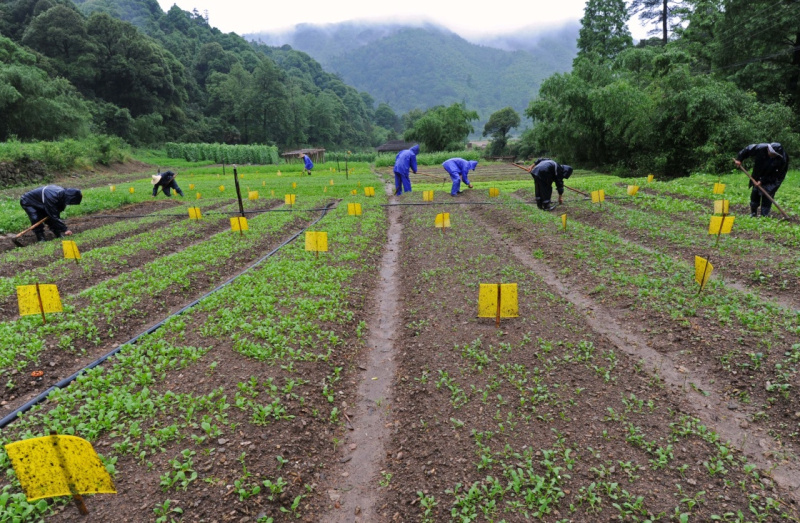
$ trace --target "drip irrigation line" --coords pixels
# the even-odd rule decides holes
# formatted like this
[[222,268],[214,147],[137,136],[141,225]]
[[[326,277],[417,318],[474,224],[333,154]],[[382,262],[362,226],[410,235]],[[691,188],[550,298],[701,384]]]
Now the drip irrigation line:
[[[160,214],[150,213],[152,214],[138,215],[97,215],[80,217],[83,219],[97,219],[114,218],[123,219],[132,218],[165,217],[186,217],[187,215],[183,213],[179,214]],[[271,212],[307,212],[327,210],[327,206],[326,208],[306,208],[284,209],[247,210],[243,212],[246,214],[257,214]],[[211,210],[213,211],[204,212],[204,215],[225,214],[242,214],[238,211],[223,211]]]
[[304,232],[324,218],[329,210],[337,202],[332,202],[320,210],[322,214],[315,220],[280,244],[271,251],[260,258],[240,272],[177,311],[171,314],[156,324],[122,344],[120,346],[69,376],[63,379],[10,413],[0,420],[0,429],[4,428],[30,409],[47,398],[50,393],[57,389],[64,388],[83,373],[100,365],[119,352],[127,345],[132,345],[144,336],[151,334],[161,328],[169,319],[180,315],[192,308],[209,296],[227,286],[262,263],[298,237]]

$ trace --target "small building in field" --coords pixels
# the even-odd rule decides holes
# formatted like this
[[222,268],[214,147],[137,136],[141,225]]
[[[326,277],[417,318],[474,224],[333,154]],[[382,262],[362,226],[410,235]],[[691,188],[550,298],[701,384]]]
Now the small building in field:
[[395,153],[404,150],[408,149],[413,146],[417,144],[417,142],[408,142],[401,140],[392,140],[387,142],[376,148],[377,153]]
[[324,163],[325,159],[325,148],[306,148],[291,151],[287,151],[281,154],[286,163],[302,162],[299,155],[303,154],[307,155],[314,163]]

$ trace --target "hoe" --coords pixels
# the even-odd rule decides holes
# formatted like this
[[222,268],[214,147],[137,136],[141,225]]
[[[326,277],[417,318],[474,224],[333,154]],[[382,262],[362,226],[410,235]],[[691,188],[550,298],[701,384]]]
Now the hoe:
[[24,246],[19,240],[20,237],[26,233],[32,230],[43,223],[47,220],[47,216],[29,227],[22,231],[16,234],[11,233],[6,236],[8,238],[18,247],[22,247]]

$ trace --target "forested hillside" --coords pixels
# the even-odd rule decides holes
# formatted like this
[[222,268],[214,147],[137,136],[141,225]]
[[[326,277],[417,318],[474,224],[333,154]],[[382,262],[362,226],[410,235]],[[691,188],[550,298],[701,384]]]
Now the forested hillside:
[[398,112],[462,102],[480,114],[480,128],[491,113],[508,105],[521,113],[537,93],[541,80],[554,73],[569,70],[576,51],[577,30],[573,28],[555,38],[550,34],[543,38],[521,34],[514,40],[493,39],[490,45],[502,45],[506,50],[471,43],[444,28],[428,25],[420,27],[386,24],[367,25],[354,23],[343,23],[323,27],[303,25],[288,33],[276,36],[265,33],[245,35],[248,39],[276,44],[287,43],[310,54],[327,69],[340,75],[345,82],[369,93],[379,102],[385,102]]
[[374,100],[326,72],[304,52],[250,44],[234,33],[224,34],[209,25],[200,14],[183,11],[174,6],[165,14],[154,0],[90,0],[77,5],[67,0],[14,0],[0,5],[0,138],[43,139],[81,137],[93,132],[117,135],[134,144],[160,143],[167,140],[239,143],[274,143],[282,147],[313,145],[368,146],[384,141],[389,131],[374,124]]

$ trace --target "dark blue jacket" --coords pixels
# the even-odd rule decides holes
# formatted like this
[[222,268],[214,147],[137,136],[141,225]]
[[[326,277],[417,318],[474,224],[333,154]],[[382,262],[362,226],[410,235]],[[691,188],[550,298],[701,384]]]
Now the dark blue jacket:
[[[752,175],[753,179],[760,182],[763,188],[768,191],[777,190],[784,180],[788,170],[788,165],[789,159],[788,155],[779,143],[766,144],[765,142],[760,144],[752,144],[740,151],[737,156],[737,160],[742,161],[748,158],[753,158],[754,164]],[[774,151],[782,156],[774,157],[770,157],[768,153],[768,145],[772,146]]]
[[548,158],[541,158],[536,160],[535,166],[531,171],[532,177],[546,184],[551,184],[555,181],[558,194],[561,195],[564,193],[564,179],[569,178],[573,171],[572,167],[565,165],[561,165],[554,161]]
[[47,215],[48,219],[48,226],[55,232],[66,232],[68,228],[64,221],[60,219],[60,212],[64,211],[67,205],[77,205],[81,203],[82,199],[82,194],[79,189],[69,188],[65,189],[56,185],[48,185],[43,187],[39,187],[26,193],[20,198],[20,202],[23,207],[32,207]]
[[419,154],[419,145],[414,145],[409,149],[401,151],[397,154],[394,168],[394,172],[399,174],[408,175],[410,170],[416,173],[417,171],[417,166],[416,155]]

